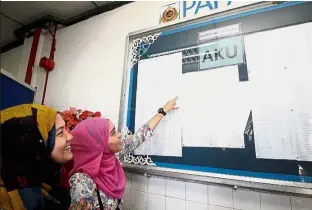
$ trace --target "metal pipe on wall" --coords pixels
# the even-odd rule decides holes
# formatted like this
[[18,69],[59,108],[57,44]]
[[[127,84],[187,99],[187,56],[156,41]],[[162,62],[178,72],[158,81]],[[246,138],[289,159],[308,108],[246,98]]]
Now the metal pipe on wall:
[[[55,36],[56,38],[57,25],[55,25],[54,31],[53,35],[50,30],[50,32],[52,36],[52,42],[50,52],[50,59],[54,60],[54,53],[56,49],[55,50],[56,42]],[[47,85],[48,81],[49,71],[47,69],[46,73],[46,76],[44,88],[43,93],[42,101],[42,105],[44,105],[45,96],[46,94]]]
[[35,31],[34,35],[31,49],[29,58],[28,65],[26,71],[25,81],[28,85],[29,84],[31,83],[33,67],[35,62],[36,55],[39,42],[41,30],[41,28],[37,28]]

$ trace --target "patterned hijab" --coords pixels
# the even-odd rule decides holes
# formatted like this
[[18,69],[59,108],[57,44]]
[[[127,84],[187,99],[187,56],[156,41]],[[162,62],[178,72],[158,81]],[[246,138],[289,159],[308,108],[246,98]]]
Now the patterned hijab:
[[1,151],[1,177],[5,186],[14,209],[25,209],[24,204],[18,191],[27,188],[38,187],[40,188],[43,183],[51,184],[54,179],[55,171],[58,166],[52,160],[50,156],[54,146],[55,136],[55,122],[57,111],[45,106],[33,104],[25,104],[6,109],[1,112],[1,143],[0,147]]

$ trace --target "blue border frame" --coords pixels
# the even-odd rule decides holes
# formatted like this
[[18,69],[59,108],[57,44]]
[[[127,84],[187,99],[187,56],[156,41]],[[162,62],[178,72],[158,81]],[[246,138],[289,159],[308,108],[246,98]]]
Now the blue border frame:
[[[211,173],[222,174],[240,176],[269,179],[278,180],[298,182],[308,183],[312,183],[312,177],[291,175],[275,174],[271,173],[255,172],[239,170],[226,169],[209,167],[193,166],[189,165],[175,164],[160,162],[155,162],[156,166],[166,168],[188,170],[192,171],[209,172]],[[300,4],[307,3],[304,1],[300,1],[296,2],[292,1],[264,8],[254,10],[216,19],[197,24],[187,26],[183,27],[162,32],[160,36],[164,36],[196,28],[226,21],[240,18],[261,13],[265,12],[279,9]],[[132,94],[134,74],[134,69],[133,66],[130,70],[130,75],[129,92],[128,99],[127,122],[127,127],[131,126],[130,125],[131,115],[131,108]]]
[[130,81],[129,86],[128,99],[128,103],[127,118],[126,126],[129,128],[130,127],[131,115],[131,107],[132,95],[133,85],[134,75],[134,71],[133,66],[130,70]]
[[259,172],[245,171],[241,170],[237,170],[218,168],[209,167],[195,166],[179,164],[175,164],[159,162],[153,162],[155,163],[157,167],[185,170],[193,171],[206,172],[218,174],[233,175],[243,177],[241,176],[257,178],[269,179],[287,181],[299,182],[308,183],[312,183],[312,177],[304,176],[288,175],[278,174]]
[[303,1],[294,2],[296,1],[294,1],[290,1],[292,2],[288,2],[272,6],[254,10],[233,15],[215,19],[201,23],[196,24],[183,27],[166,31],[162,33],[161,32],[161,36],[164,36],[180,32],[193,29],[196,28],[222,22],[226,21],[240,18],[244,17],[261,13],[265,12],[279,9],[283,8],[300,4],[305,3],[307,2]]

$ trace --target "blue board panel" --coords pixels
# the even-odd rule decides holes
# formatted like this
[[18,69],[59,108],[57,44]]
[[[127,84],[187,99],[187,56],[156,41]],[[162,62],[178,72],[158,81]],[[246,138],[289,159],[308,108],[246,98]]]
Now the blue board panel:
[[1,110],[14,106],[22,104],[33,103],[34,97],[35,92],[12,79],[8,77],[5,75],[1,74],[1,102]]
[[[281,160],[259,159],[256,157],[254,135],[251,139],[245,134],[245,149],[215,148],[183,147],[182,152],[182,157],[174,157],[150,156],[157,166],[170,168],[218,173],[241,176],[245,176],[270,179],[292,181],[312,183],[312,162],[291,160]],[[197,24],[187,26],[163,32],[160,36],[145,52],[141,59],[146,59],[150,55],[163,52],[185,48],[197,45],[198,32],[214,29],[235,24],[241,24],[242,37],[247,34],[289,26],[308,22],[312,22],[312,2],[287,2],[287,3],[234,15]],[[129,93],[127,126],[133,133],[135,126],[135,114],[137,78],[138,65],[136,63],[131,70],[131,79]],[[243,82],[248,81],[248,61],[244,57],[245,63],[238,66],[239,74],[239,81]],[[201,70],[198,63],[183,65],[182,73],[186,73]],[[298,164],[305,169],[305,176],[299,176]],[[252,113],[251,111],[248,120],[251,124],[252,129]]]

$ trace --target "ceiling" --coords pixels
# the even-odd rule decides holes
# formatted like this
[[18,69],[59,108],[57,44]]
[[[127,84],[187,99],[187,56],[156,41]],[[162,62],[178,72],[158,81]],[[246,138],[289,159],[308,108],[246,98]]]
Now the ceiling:
[[66,20],[77,17],[82,14],[86,14],[86,12],[92,16],[91,14],[95,14],[89,11],[105,12],[107,9],[102,10],[105,7],[111,7],[107,10],[110,10],[116,8],[120,5],[121,6],[122,4],[115,4],[112,7],[111,4],[117,2],[107,1],[43,1],[1,1],[1,8],[0,23],[1,27],[0,46],[1,48],[8,45],[18,40],[14,34],[14,31],[22,27],[27,26],[35,21],[48,15],[56,17],[60,19]]

